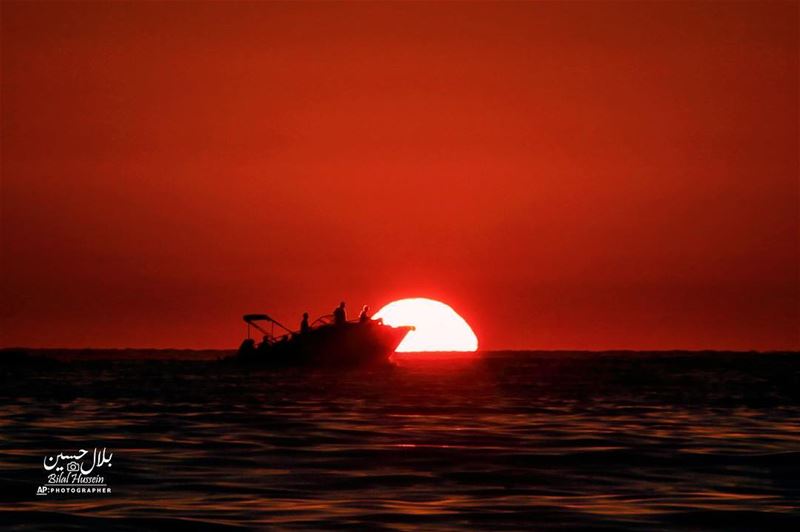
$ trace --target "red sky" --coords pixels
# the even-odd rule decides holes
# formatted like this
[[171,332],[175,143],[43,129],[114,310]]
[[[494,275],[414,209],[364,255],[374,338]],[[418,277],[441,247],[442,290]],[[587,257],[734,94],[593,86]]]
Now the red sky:
[[798,178],[798,6],[797,2],[475,3],[318,4],[306,3],[24,3],[2,2],[2,345],[236,347],[244,331],[240,314],[265,310],[293,324],[303,310],[327,314],[340,299],[377,307],[399,297],[428,296],[450,303],[473,325],[484,348],[701,348],[800,349],[800,228]]

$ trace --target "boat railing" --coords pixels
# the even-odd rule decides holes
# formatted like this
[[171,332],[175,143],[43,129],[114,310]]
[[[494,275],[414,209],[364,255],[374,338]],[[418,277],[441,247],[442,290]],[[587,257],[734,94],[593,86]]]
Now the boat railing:
[[333,314],[327,314],[319,317],[309,326],[312,328],[333,323]]
[[[247,335],[248,339],[251,338],[251,334],[250,327],[252,326],[263,334],[263,340],[260,344],[266,346],[272,345],[287,341],[301,332],[299,331],[293,331],[284,326],[266,314],[252,314],[250,315],[245,315],[244,318],[248,326]],[[334,323],[334,314],[327,314],[319,317],[309,326],[311,330],[335,324]],[[258,325],[255,321],[266,321],[278,326],[287,332],[279,335],[274,335],[274,326],[267,329]],[[346,324],[356,324],[361,323],[359,319],[346,320]],[[383,320],[375,320],[380,324]]]

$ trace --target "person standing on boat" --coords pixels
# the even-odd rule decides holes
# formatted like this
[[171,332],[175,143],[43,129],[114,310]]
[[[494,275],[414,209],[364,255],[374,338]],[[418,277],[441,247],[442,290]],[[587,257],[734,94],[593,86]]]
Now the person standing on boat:
[[300,332],[301,334],[310,331],[310,328],[308,320],[310,315],[306,312],[304,312],[303,315],[300,326]]
[[338,325],[345,324],[347,320],[346,315],[345,307],[345,303],[343,300],[335,310],[334,309],[333,315],[334,319],[334,323]]
[[359,317],[359,323],[364,323],[370,320],[368,313],[369,309],[369,305],[363,305]]

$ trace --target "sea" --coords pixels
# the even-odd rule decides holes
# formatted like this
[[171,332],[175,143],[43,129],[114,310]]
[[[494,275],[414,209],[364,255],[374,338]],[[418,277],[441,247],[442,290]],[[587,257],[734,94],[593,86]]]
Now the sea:
[[[0,351],[0,525],[3,531],[112,530],[545,530],[570,529],[641,530],[749,530],[800,529],[800,353],[712,352],[495,352],[395,355],[395,366],[371,370],[261,369],[219,363],[223,351],[59,350],[21,352]],[[48,486],[56,468],[93,478],[94,484],[69,488]]]

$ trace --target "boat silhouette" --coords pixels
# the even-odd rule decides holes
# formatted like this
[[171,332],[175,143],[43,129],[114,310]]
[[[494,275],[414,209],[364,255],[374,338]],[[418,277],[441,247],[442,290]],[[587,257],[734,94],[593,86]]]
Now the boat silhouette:
[[[337,366],[357,366],[389,363],[389,358],[409,331],[414,330],[412,326],[395,327],[386,325],[380,320],[371,319],[334,323],[332,315],[325,315],[314,321],[306,331],[300,332],[291,330],[267,314],[245,314],[242,319],[247,323],[247,338],[243,341],[236,354],[225,360],[235,362],[281,366],[314,365]],[[251,334],[253,328],[263,334],[263,340],[257,345]],[[273,331],[277,325],[284,333],[276,336]],[[270,323],[268,331],[260,322]]]

